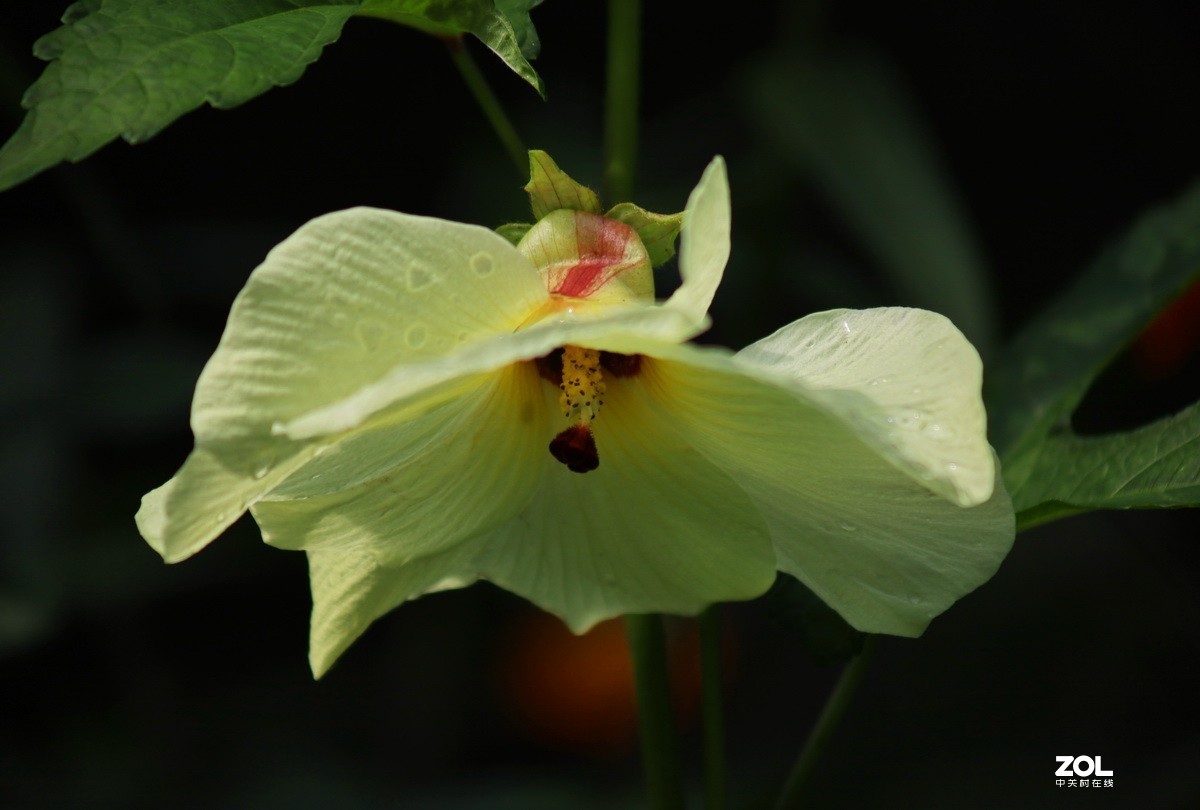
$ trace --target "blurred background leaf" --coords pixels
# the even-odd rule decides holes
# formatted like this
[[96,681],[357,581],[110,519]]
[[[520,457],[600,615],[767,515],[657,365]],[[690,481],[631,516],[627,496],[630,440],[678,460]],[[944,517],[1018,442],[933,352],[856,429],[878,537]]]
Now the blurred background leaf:
[[830,205],[848,224],[906,303],[942,313],[951,319],[986,356],[996,339],[996,321],[985,262],[923,118],[895,67],[867,48],[817,48],[815,53],[777,52],[755,68],[751,110],[760,129],[787,167],[801,172],[817,184]]
[[[1081,447],[1070,438],[1070,417],[1095,379],[1159,312],[1200,276],[1200,184],[1173,203],[1145,214],[1130,231],[1111,244],[1086,271],[1011,342],[1003,356],[987,370],[985,393],[989,413],[991,439],[1004,461],[1005,481],[1021,507],[1027,509],[1063,493],[1066,482],[1053,480],[1050,471],[1064,472],[1083,460],[1077,455],[1061,464],[1052,456],[1041,462],[1039,457]],[[1123,447],[1123,463],[1133,463],[1128,452],[1147,441],[1146,453],[1160,453],[1154,443],[1163,437],[1159,427],[1129,439],[1114,439],[1115,444],[1088,443],[1094,450]],[[1186,429],[1184,424],[1177,424],[1170,432]],[[1080,502],[1095,502],[1095,497]]]
[[1029,526],[1060,516],[1090,509],[1111,509],[1189,507],[1200,506],[1200,402],[1182,412],[1136,430],[1097,437],[1082,437],[1067,431],[1051,434],[1039,450],[1035,464],[1021,488],[1014,493],[1014,508],[1018,511],[1018,525]]

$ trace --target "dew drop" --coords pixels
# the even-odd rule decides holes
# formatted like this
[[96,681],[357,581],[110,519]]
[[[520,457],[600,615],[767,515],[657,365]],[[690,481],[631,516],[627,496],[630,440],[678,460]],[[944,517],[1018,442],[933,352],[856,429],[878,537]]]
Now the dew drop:
[[494,262],[491,256],[485,253],[478,253],[471,258],[470,263],[472,270],[480,277],[485,277],[491,274],[494,268]]
[[427,332],[424,326],[420,324],[414,324],[407,329],[405,335],[405,339],[408,346],[415,349],[421,347],[426,343],[427,337]]
[[840,326],[843,332],[849,335],[852,331],[850,324],[848,320],[844,319],[840,321]]
[[953,462],[949,462],[946,466],[947,470],[951,472],[957,471],[959,467],[958,463]]
[[268,464],[262,466],[255,470],[253,477],[257,480],[262,480],[270,471],[272,467]]
[[857,527],[851,524],[847,523],[840,523],[839,525],[842,530],[849,532],[853,532],[857,530]]

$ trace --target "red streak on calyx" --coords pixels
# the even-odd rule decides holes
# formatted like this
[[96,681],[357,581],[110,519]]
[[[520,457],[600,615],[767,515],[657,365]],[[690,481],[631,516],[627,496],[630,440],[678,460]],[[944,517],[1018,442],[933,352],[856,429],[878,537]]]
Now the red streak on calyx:
[[625,261],[626,244],[634,233],[630,227],[618,221],[594,215],[577,213],[575,217],[575,237],[578,248],[578,261],[564,271],[551,293],[576,298],[587,298],[630,266]]

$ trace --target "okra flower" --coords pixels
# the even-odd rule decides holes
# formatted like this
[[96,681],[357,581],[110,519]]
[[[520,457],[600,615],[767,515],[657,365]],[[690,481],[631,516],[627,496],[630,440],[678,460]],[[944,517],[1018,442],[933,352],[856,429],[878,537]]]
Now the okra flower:
[[621,205],[601,217],[597,199],[535,152],[531,193],[538,222],[516,243],[481,227],[366,208],[338,212],[311,221],[273,250],[236,299],[221,342],[199,379],[191,413],[196,447],[175,477],[145,497],[136,520],[143,536],[169,563],[186,559],[250,510],[269,545],[308,553],[313,601],[310,662],[318,677],[377,617],[416,595],[487,579],[536,603],[580,632],[603,619],[632,611],[694,614],[713,602],[753,598],[769,588],[777,570],[794,574],[859,630],[914,636],[950,604],[991,577],[1012,543],[1015,520],[986,439],[979,357],[962,335],[941,315],[914,309],[840,310],[809,315],[737,353],[685,343],[708,327],[707,311],[729,256],[730,204],[724,164],[715,159],[687,203],[680,240],[681,286],[664,302],[655,302],[650,267],[671,255],[680,220]]

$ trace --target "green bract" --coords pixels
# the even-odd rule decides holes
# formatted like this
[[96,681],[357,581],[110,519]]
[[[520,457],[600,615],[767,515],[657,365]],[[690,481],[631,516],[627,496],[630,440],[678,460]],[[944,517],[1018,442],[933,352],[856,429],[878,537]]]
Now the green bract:
[[[314,601],[310,661],[319,676],[372,621],[407,599],[484,578],[531,600],[581,631],[608,617],[631,612],[696,613],[712,602],[753,598],[769,588],[777,569],[792,573],[860,630],[914,636],[950,604],[991,577],[1012,543],[1015,520],[985,436],[978,354],[944,316],[915,309],[840,310],[812,315],[737,353],[685,344],[708,326],[707,311],[729,255],[730,208],[724,164],[711,163],[684,212],[679,268],[684,282],[665,303],[621,273],[644,273],[648,262],[635,227],[585,211],[551,210],[521,241],[541,245],[527,254],[502,236],[480,227],[365,208],[330,214],[307,224],[269,254],[235,302],[225,334],[199,381],[191,415],[197,446],[177,476],[145,497],[136,520],[145,539],[171,563],[195,553],[249,509],[270,545],[308,552]],[[587,434],[599,465],[580,475],[547,451],[552,440]],[[554,217],[561,228],[535,236]]]

